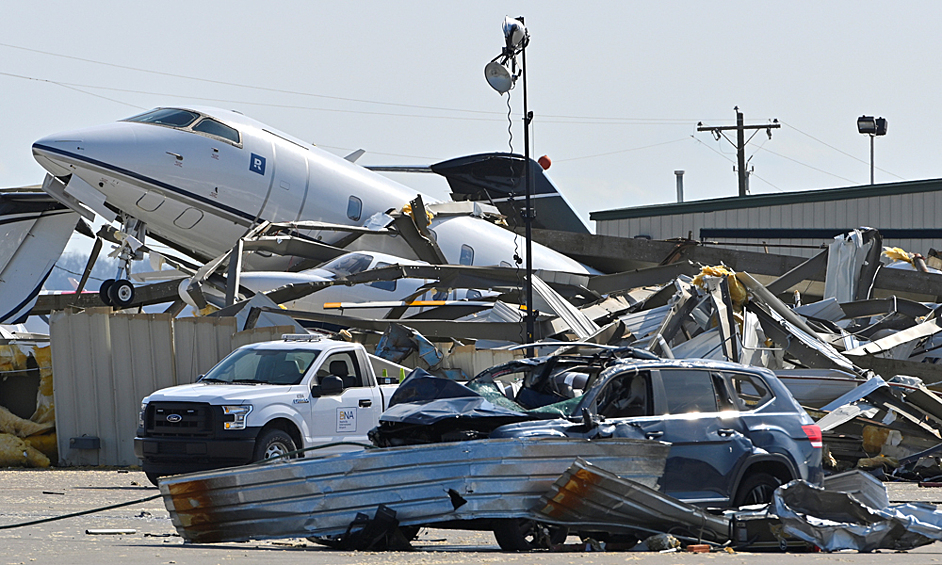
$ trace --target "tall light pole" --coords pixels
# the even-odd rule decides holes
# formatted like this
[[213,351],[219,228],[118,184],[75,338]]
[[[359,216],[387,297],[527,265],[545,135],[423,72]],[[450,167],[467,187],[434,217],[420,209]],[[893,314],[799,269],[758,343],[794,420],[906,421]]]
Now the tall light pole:
[[[526,301],[526,343],[533,343],[535,339],[535,312],[533,307],[532,262],[532,231],[531,222],[534,214],[531,205],[531,183],[529,130],[533,116],[528,109],[526,63],[526,47],[529,42],[529,35],[522,16],[515,19],[508,16],[504,19],[503,28],[505,45],[501,53],[485,66],[485,76],[491,87],[501,94],[508,93],[520,75],[523,80],[524,129],[525,156],[524,165],[525,207],[521,214],[525,224],[525,259],[526,279],[525,283]],[[518,75],[516,57],[520,53],[522,62]],[[528,356],[533,356],[533,348],[527,348]]]
[[870,184],[874,185],[874,138],[877,136],[884,136],[887,132],[887,120],[882,117],[876,118],[864,115],[859,117],[857,120],[858,133],[862,134],[866,134],[870,136]]

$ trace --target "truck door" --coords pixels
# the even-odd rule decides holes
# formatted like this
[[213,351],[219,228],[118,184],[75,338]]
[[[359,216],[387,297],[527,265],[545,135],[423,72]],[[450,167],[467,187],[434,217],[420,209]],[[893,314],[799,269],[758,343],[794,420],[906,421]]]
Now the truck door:
[[[318,385],[321,378],[331,375],[341,378],[344,382],[344,388],[341,394],[311,397],[311,435],[310,442],[314,446],[343,441],[349,442],[368,443],[367,432],[377,424],[378,413],[382,408],[376,395],[378,391],[366,368],[361,366],[354,350],[331,353],[321,364],[311,384]],[[350,451],[358,448],[347,446],[339,446],[314,452],[314,455]]]

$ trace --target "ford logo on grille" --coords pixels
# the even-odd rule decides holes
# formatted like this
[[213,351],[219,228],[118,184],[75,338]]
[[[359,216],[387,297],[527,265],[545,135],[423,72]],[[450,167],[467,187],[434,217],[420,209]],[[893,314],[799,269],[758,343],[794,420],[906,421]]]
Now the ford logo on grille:
[[166,416],[166,420],[171,423],[178,423],[182,421],[183,417],[179,414],[169,414]]

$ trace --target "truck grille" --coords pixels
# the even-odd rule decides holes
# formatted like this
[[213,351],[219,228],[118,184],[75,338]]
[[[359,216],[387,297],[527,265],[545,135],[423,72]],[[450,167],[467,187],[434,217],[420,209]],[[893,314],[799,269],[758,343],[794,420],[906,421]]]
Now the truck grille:
[[213,425],[212,410],[210,404],[198,403],[174,402],[155,402],[148,404],[145,422],[147,436],[195,437],[210,437],[213,433]]

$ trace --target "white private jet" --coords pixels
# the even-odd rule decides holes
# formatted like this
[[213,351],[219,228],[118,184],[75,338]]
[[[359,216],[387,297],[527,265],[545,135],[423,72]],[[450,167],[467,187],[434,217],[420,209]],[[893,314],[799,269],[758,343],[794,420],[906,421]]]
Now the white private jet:
[[[110,222],[119,218],[125,235],[121,264],[113,284],[106,283],[101,295],[120,307],[130,302],[134,287],[126,280],[131,258],[142,258],[136,251],[147,236],[205,262],[231,250],[236,242],[263,222],[294,222],[315,221],[354,228],[370,224],[381,229],[390,222],[385,213],[402,209],[417,193],[405,186],[236,112],[212,108],[158,108],[114,123],[48,136],[33,143],[34,158],[49,172],[42,188],[57,200],[90,220],[97,214]],[[511,266],[523,253],[523,246],[514,233],[478,216],[455,212],[431,218],[425,232],[438,244],[443,262],[479,266]],[[310,241],[340,246],[348,250],[368,249],[401,257],[422,259],[402,236],[356,234],[309,225],[294,234]],[[587,267],[545,246],[533,243],[533,268],[589,275]],[[299,258],[247,252],[244,266],[251,270],[283,270],[301,267]],[[431,197],[420,195],[424,202],[435,202]]]

